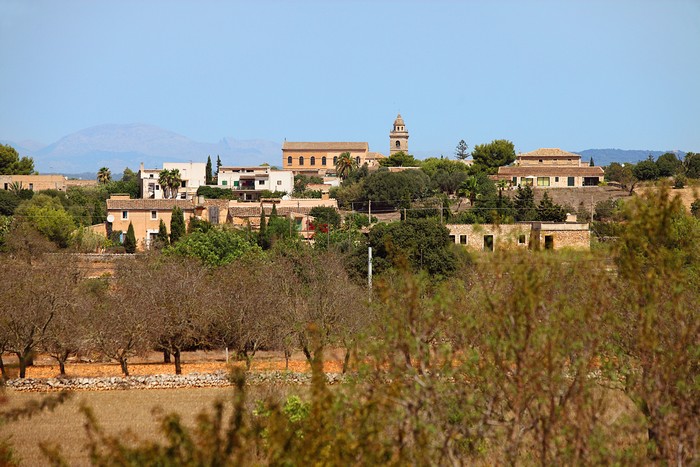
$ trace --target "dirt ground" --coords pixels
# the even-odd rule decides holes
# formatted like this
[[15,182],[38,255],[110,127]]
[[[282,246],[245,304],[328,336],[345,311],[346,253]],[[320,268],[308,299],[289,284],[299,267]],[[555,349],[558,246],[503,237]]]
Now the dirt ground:
[[[236,361],[233,355],[229,354],[229,363],[226,362],[226,356],[224,351],[197,351],[182,353],[182,368],[183,374],[197,373],[209,373],[217,371],[227,371],[231,365],[245,367],[244,361]],[[69,362],[66,366],[66,377],[94,377],[117,376],[122,376],[119,364],[115,362]],[[163,354],[158,352],[152,352],[144,357],[136,357],[129,361],[129,371],[131,375],[175,374],[175,368],[173,363],[167,364],[163,362]],[[281,352],[257,352],[253,360],[251,370],[255,372],[285,370],[285,362]],[[27,378],[45,378],[58,377],[60,373],[58,363],[49,356],[40,355],[35,358],[34,365],[27,368]],[[330,350],[325,353],[324,371],[331,373],[342,372],[343,350]],[[299,352],[293,354],[289,363],[289,370],[295,372],[305,372],[310,371],[310,366],[303,354]],[[10,378],[19,377],[16,357],[5,355],[3,358]]]

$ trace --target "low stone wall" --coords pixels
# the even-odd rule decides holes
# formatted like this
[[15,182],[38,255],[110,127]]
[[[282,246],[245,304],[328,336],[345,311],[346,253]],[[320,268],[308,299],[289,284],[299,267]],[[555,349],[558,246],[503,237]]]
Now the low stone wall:
[[[75,391],[93,391],[143,389],[164,389],[187,388],[220,387],[231,386],[227,372],[220,371],[212,374],[164,375],[134,376],[124,377],[78,378],[34,378],[12,379],[5,382],[7,389],[26,392]],[[269,384],[276,385],[295,385],[310,384],[312,374],[277,371],[246,374],[246,384],[253,385]],[[326,378],[328,384],[336,384],[344,381],[344,375],[335,373],[327,373]]]

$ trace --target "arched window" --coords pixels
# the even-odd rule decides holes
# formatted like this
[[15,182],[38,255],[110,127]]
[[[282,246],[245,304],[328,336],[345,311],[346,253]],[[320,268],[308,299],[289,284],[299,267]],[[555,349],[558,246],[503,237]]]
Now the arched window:
[[310,165],[313,166],[315,165],[316,160],[315,156],[311,156],[310,159]]
[[400,142],[398,139],[395,143],[395,147],[398,148],[400,148]]
[[359,167],[360,162],[360,158],[358,155],[356,158],[356,162]]
[[305,157],[301,156],[299,158],[299,165],[302,166],[304,165],[304,158]]
[[338,157],[336,156],[334,156],[333,159],[333,165],[336,166],[337,164]]
[[287,164],[290,165],[292,165],[293,161],[292,163],[292,156],[288,156],[287,160]]
[[323,156],[321,160],[321,164],[322,166],[326,166],[327,164],[327,160],[326,156]]

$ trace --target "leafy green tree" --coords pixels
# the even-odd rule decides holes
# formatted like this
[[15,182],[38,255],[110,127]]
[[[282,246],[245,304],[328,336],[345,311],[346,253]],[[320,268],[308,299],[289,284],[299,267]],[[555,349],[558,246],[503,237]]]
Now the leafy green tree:
[[563,206],[554,203],[549,195],[545,190],[544,194],[537,207],[537,220],[545,222],[564,222],[566,219],[566,211]]
[[342,152],[338,157],[336,161],[335,167],[337,176],[341,177],[341,179],[345,180],[351,172],[352,172],[357,168],[357,164],[356,160],[352,158],[350,152]]
[[455,151],[455,155],[456,159],[461,160],[466,160],[469,156],[468,150],[468,146],[464,140],[460,140],[460,141],[457,145]]
[[198,188],[197,193],[198,196],[203,196],[208,199],[234,199],[235,195],[230,188],[221,188],[214,186],[209,186],[203,185]]
[[457,192],[459,197],[468,199],[471,207],[474,207],[476,201],[480,195],[479,190],[479,186],[478,182],[477,177],[472,175],[472,176],[467,177],[465,181],[461,185]]
[[126,253],[132,254],[136,252],[137,241],[136,241],[134,229],[132,224],[130,221],[127,231],[123,244],[125,249]]
[[183,211],[177,206],[175,206],[172,211],[170,226],[170,243],[174,245],[176,243],[183,237],[186,235],[186,228]]
[[516,193],[514,201],[515,217],[515,221],[532,221],[537,219],[537,212],[534,200],[534,194],[530,186],[524,186],[526,187],[519,186]]
[[440,157],[442,158],[430,158],[426,159],[422,162],[421,169],[431,178],[431,188],[448,194],[455,193],[468,176],[469,167],[464,163]]
[[674,153],[664,153],[656,160],[656,164],[658,171],[659,177],[670,177],[676,175],[682,168],[682,163]]
[[122,174],[121,181],[126,183],[130,183],[134,182],[138,183],[139,179],[138,174],[128,167],[125,167]]
[[16,208],[18,207],[22,200],[18,196],[11,192],[7,190],[0,190],[0,215],[7,216],[12,216]]
[[209,185],[213,184],[213,170],[212,165],[211,158],[212,157],[208,156],[205,171],[205,185]]
[[321,224],[330,226],[334,229],[338,229],[340,226],[341,218],[339,212],[334,207],[322,206],[315,206],[310,210],[309,215],[315,218],[315,224]]
[[430,178],[421,170],[407,170],[399,172],[392,172],[380,170],[369,175],[364,183],[364,192],[361,201],[367,202],[369,200],[379,209],[408,208],[413,200],[421,199],[429,195]]
[[383,167],[421,167],[421,161],[414,158],[414,156],[401,151],[389,155],[391,156],[380,160],[380,165]]
[[613,161],[610,165],[605,168],[604,175],[606,180],[618,182],[622,188],[628,190],[631,195],[635,187],[639,180],[634,173],[635,165],[627,163],[623,165]]
[[34,173],[34,162],[32,158],[26,157],[20,157],[17,151],[12,146],[8,145],[0,144],[0,175],[28,175]]
[[110,169],[107,167],[101,167],[97,173],[97,180],[100,184],[105,185],[111,181],[112,180],[111,173]]
[[225,229],[212,229],[206,232],[194,232],[165,250],[166,254],[197,258],[207,265],[212,266],[220,266],[231,262],[247,254],[256,254],[262,252],[261,248],[248,242],[243,233],[235,230]]
[[687,177],[690,178],[696,179],[700,178],[700,153],[687,152],[685,156],[683,163],[683,168]]
[[495,140],[490,143],[478,145],[475,146],[472,155],[475,164],[484,167],[490,172],[495,172],[498,167],[508,165],[515,161],[516,155],[513,142],[506,140]]
[[409,219],[402,222],[383,223],[376,224],[369,233],[369,243],[372,247],[375,260],[376,271],[380,273],[393,266],[400,266],[402,262],[407,261],[415,271],[425,271],[434,276],[442,277],[449,276],[456,268],[457,261],[454,253],[450,248],[449,230],[435,218],[421,219]]
[[652,156],[650,155],[648,159],[640,162],[633,168],[633,175],[639,180],[644,181],[655,180],[659,178],[659,171],[658,167],[654,161]]
[[700,199],[697,199],[691,203],[691,207],[690,210],[691,214],[697,218],[700,218]]
[[70,214],[66,211],[61,203],[58,199],[45,194],[38,194],[30,200],[22,202],[16,209],[15,214],[21,220],[30,224],[38,231],[61,248],[67,248],[71,243],[76,226],[74,221]]

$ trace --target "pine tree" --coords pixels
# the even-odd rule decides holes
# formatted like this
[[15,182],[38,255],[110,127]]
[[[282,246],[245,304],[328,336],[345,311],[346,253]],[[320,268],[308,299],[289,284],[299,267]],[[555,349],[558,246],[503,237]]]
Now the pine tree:
[[165,246],[169,245],[169,238],[166,226],[163,220],[161,219],[160,221],[158,234],[157,235],[157,239],[158,247],[165,247]]
[[184,214],[180,208],[176,206],[173,209],[171,218],[170,229],[170,243],[174,244],[181,238],[186,235],[186,227],[184,218]]
[[554,203],[553,201],[546,191],[545,192],[537,208],[537,220],[545,222],[564,222],[566,219],[566,212],[563,206]]
[[126,253],[133,254],[136,250],[136,240],[133,226],[131,222],[130,222],[125,239],[123,245],[125,249]]
[[208,185],[214,184],[213,183],[212,164],[210,155],[209,157],[208,155],[205,172],[205,184]]
[[460,140],[460,141],[456,147],[455,154],[456,159],[460,160],[464,160],[468,158],[469,154],[467,151],[468,150],[468,146],[464,140]]
[[529,221],[536,220],[537,216],[534,200],[534,194],[530,186],[526,186],[524,187],[518,187],[514,201],[514,207],[516,211],[515,216],[515,221]]

